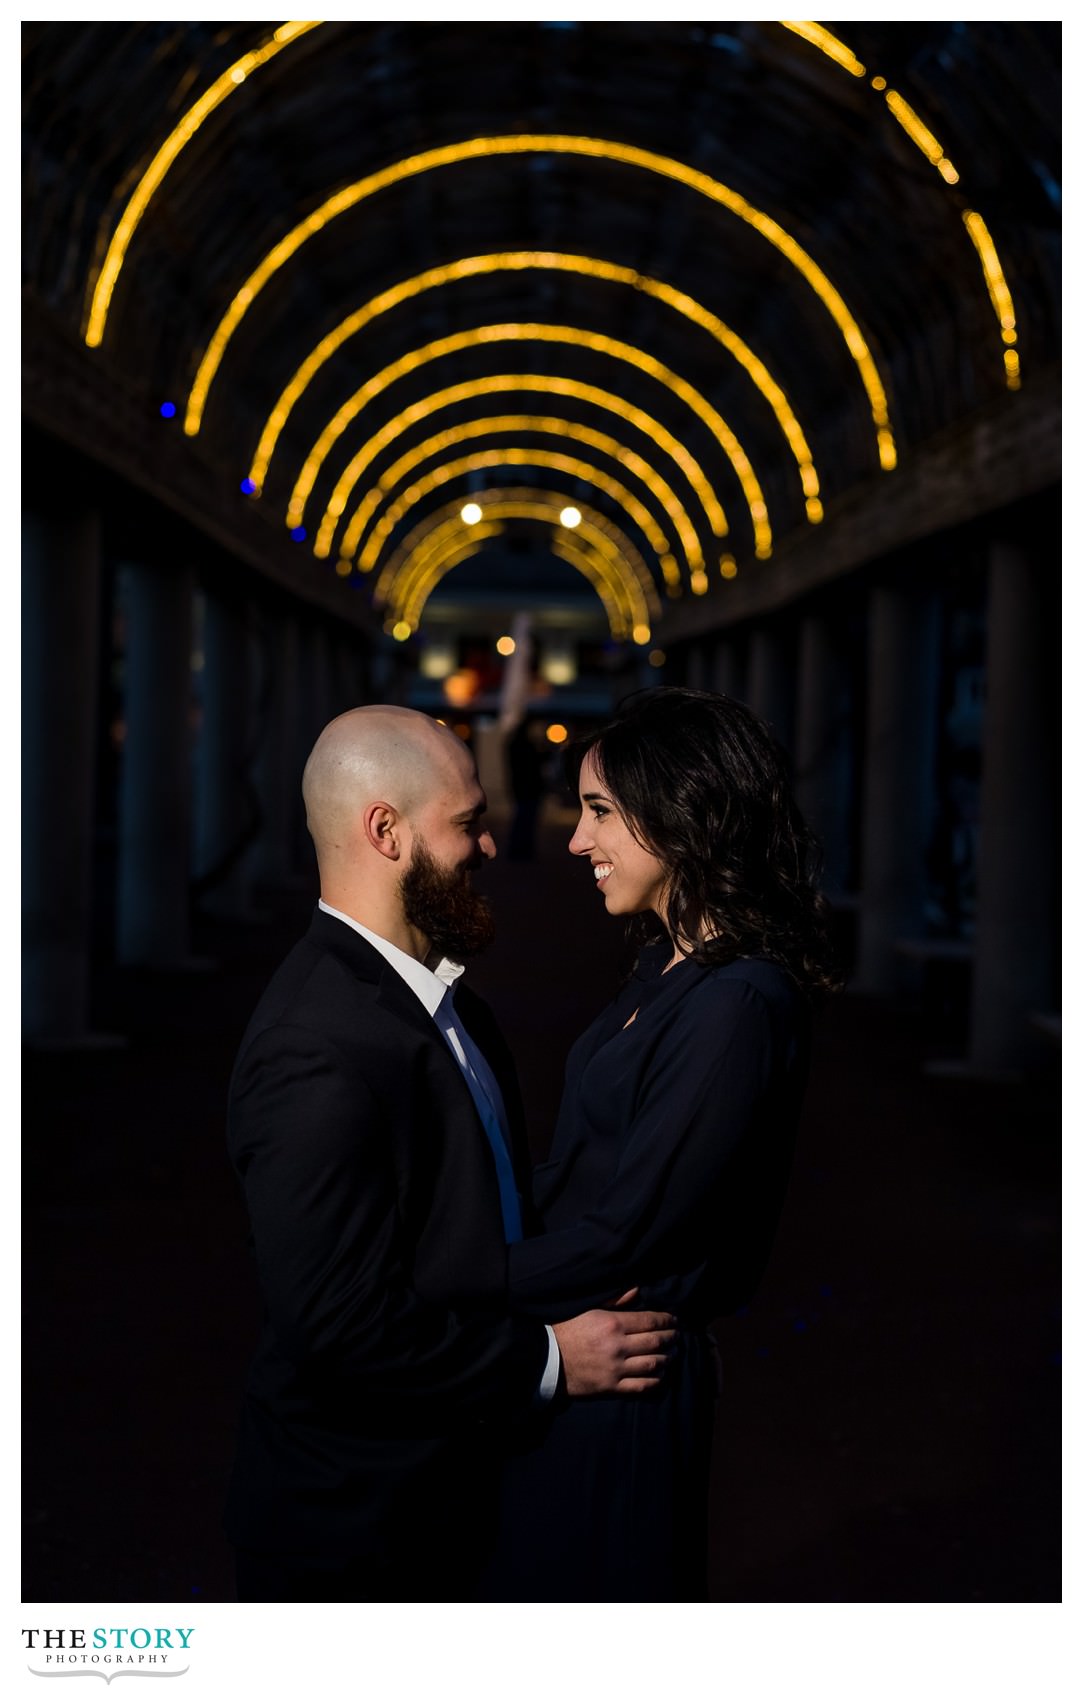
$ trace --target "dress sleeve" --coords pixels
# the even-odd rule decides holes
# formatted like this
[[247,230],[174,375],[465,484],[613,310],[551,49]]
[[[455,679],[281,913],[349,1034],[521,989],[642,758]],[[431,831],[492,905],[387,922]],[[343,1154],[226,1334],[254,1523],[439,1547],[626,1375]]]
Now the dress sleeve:
[[494,1417],[530,1406],[543,1371],[549,1342],[542,1327],[519,1319],[446,1309],[421,1299],[411,1287],[409,1253],[399,1216],[396,1178],[384,1110],[363,1081],[320,1036],[300,1027],[277,1026],[257,1037],[239,1061],[231,1092],[230,1139],[250,1218],[260,1285],[278,1348],[308,1376],[341,1389],[344,1397],[408,1417],[435,1400],[449,1420]]
[[718,1201],[745,1166],[746,1152],[792,1054],[794,1035],[783,1018],[750,982],[727,978],[704,984],[701,995],[685,1002],[678,1021],[662,1036],[643,1080],[634,1118],[614,1174],[591,1208],[573,1225],[509,1246],[509,1298],[514,1311],[555,1320],[612,1300],[631,1286],[652,1287],[658,1280],[704,1261],[719,1230]]

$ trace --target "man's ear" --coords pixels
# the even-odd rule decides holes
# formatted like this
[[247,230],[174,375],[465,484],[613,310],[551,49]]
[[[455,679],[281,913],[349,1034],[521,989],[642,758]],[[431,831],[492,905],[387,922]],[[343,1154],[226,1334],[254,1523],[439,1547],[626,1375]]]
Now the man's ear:
[[374,802],[367,806],[362,815],[362,830],[367,841],[377,852],[391,860],[398,860],[403,853],[402,832],[402,818],[392,806],[383,802]]

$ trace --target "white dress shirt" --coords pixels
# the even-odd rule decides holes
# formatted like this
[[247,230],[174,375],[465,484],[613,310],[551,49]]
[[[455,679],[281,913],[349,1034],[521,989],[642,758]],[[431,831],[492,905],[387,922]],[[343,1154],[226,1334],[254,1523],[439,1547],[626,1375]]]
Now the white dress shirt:
[[[463,1075],[493,1153],[507,1243],[522,1238],[521,1211],[510,1153],[510,1139],[506,1110],[498,1084],[484,1056],[463,1025],[454,1004],[454,987],[465,967],[443,956],[433,970],[351,917],[320,900],[319,909],[352,928],[372,945],[413,991],[442,1034]],[[538,1394],[543,1400],[552,1399],[559,1379],[560,1354],[552,1327],[546,1324],[550,1351]]]

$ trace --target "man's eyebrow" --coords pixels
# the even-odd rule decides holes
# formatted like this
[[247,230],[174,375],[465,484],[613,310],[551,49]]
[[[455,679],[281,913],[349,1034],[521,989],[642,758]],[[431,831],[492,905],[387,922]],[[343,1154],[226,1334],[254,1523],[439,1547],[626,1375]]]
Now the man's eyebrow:
[[487,812],[487,802],[481,801],[475,805],[472,809],[461,811],[451,818],[456,821],[467,821],[479,818]]

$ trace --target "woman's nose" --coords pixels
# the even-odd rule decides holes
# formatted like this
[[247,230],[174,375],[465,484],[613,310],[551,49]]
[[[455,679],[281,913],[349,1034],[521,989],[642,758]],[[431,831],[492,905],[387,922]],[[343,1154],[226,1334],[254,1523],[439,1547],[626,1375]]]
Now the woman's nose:
[[590,835],[586,828],[586,823],[581,819],[572,838],[569,842],[568,849],[574,855],[581,855],[589,852],[591,845]]

